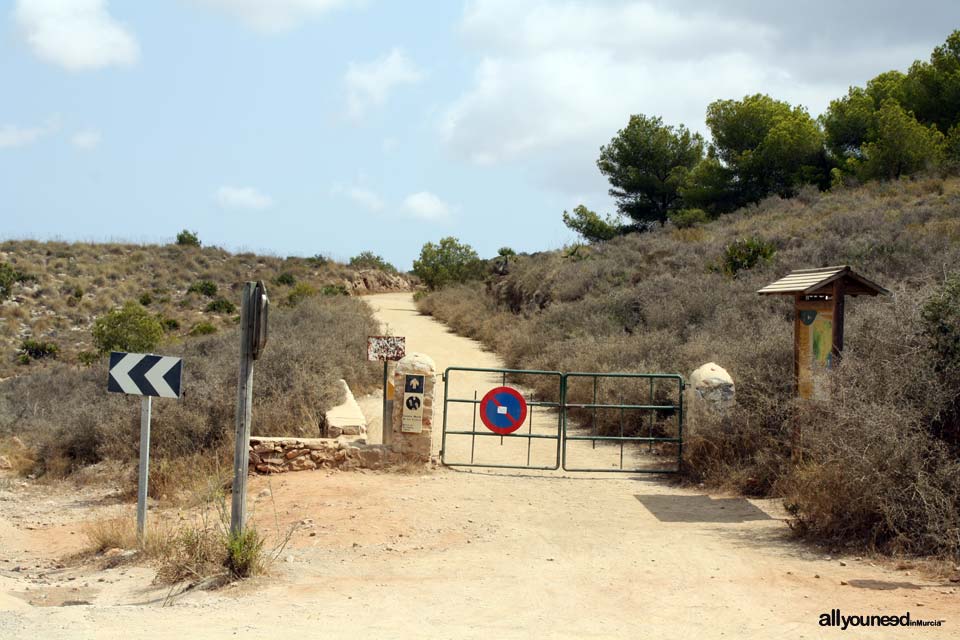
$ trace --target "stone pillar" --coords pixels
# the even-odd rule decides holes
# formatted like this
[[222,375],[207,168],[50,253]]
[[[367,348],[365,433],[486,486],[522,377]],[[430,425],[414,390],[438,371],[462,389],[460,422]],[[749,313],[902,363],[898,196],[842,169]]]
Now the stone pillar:
[[703,420],[710,416],[725,416],[735,404],[735,384],[727,371],[715,363],[711,362],[703,365],[692,372],[689,379],[685,399],[685,411],[687,419],[685,427],[685,432],[692,435]]
[[390,448],[406,461],[429,463],[431,457],[436,381],[436,365],[429,356],[419,353],[410,353],[397,363],[394,375],[394,396]]

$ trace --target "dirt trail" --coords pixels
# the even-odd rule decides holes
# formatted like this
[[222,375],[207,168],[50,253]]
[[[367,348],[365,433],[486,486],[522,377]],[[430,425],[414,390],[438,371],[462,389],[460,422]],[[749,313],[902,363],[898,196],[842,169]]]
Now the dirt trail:
[[[272,575],[217,592],[186,593],[164,608],[165,591],[151,586],[145,570],[96,572],[89,569],[55,570],[48,586],[35,584],[0,561],[0,637],[143,638],[297,637],[398,638],[889,638],[916,633],[928,638],[960,638],[960,596],[952,583],[939,584],[852,557],[832,555],[790,541],[782,510],[774,501],[750,501],[676,488],[659,479],[631,476],[442,469],[422,475],[307,472],[251,480],[254,516],[264,529],[306,521],[294,534],[287,559],[274,565]],[[498,367],[498,358],[415,312],[409,294],[388,294],[367,298],[394,333],[408,336],[408,349],[431,354],[441,369],[452,364]],[[37,559],[52,527],[70,528],[43,518],[35,531],[4,519],[9,508],[29,508],[12,488],[0,514],[1,555]],[[842,631],[818,626],[819,615],[838,608],[845,614],[901,615],[910,610],[912,618],[947,620],[941,628],[916,630],[878,628]],[[89,606],[39,607],[24,604],[25,586],[36,590],[64,588],[70,576],[87,585],[83,598]],[[93,517],[97,508],[86,506],[70,518]],[[17,529],[9,547],[5,526]],[[109,588],[96,581],[106,574]]]

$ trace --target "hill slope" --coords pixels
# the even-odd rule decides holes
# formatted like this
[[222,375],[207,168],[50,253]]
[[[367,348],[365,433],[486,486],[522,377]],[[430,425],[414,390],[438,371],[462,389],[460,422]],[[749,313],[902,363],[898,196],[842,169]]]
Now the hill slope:
[[[491,275],[485,283],[435,292],[421,301],[420,308],[498,351],[510,367],[567,371],[689,372],[711,360],[728,369],[737,383],[738,407],[728,420],[705,426],[687,440],[686,471],[696,480],[731,486],[752,494],[783,494],[800,530],[822,537],[913,552],[960,554],[960,482],[958,417],[960,390],[960,179],[924,178],[821,193],[808,189],[792,200],[772,198],[702,226],[680,229],[671,226],[598,244],[512,258],[504,275]],[[847,263],[894,293],[885,299],[851,299],[847,307],[845,359],[833,376],[833,402],[797,402],[793,393],[792,300],[757,296],[756,290],[794,269]],[[773,252],[750,267],[749,247]],[[790,438],[799,429],[804,433],[801,449]],[[802,455],[804,464],[791,464],[792,454]]]
[[24,372],[17,364],[17,351],[25,340],[53,341],[60,349],[60,360],[74,361],[80,352],[92,350],[90,330],[95,318],[127,302],[137,301],[150,311],[166,319],[170,341],[186,337],[203,322],[219,330],[233,325],[235,314],[228,305],[210,305],[220,297],[233,304],[239,304],[239,288],[245,280],[265,280],[272,300],[282,303],[291,296],[309,297],[310,293],[351,294],[409,289],[409,282],[402,276],[375,270],[357,270],[322,258],[274,257],[247,253],[233,254],[215,247],[189,247],[170,245],[97,244],[23,241],[0,242],[0,263],[10,264],[20,275],[8,299],[0,301],[0,379]]

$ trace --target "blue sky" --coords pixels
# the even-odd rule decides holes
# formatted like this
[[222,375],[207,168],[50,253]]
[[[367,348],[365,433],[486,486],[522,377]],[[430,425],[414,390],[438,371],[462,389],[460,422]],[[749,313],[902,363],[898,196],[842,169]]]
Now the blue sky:
[[960,27],[960,11],[947,2],[914,2],[907,20],[899,2],[811,3],[801,16],[774,3],[677,1],[626,2],[530,1],[244,0],[16,0],[0,6],[0,186],[3,238],[167,241],[183,228],[196,230],[205,244],[285,255],[328,254],[343,260],[368,248],[407,269],[423,243],[454,234],[487,257],[506,244],[521,252],[555,248],[574,239],[561,223],[560,212],[581,203],[603,212],[613,209],[594,164],[598,151],[635,112],[653,115],[703,131],[703,112],[708,102],[762,91],[820,112],[831,98],[887,69],[907,67]]

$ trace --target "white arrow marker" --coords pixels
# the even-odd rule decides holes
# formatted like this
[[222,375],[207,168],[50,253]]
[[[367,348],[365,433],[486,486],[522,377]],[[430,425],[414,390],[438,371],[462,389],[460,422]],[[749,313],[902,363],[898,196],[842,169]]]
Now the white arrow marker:
[[110,372],[117,383],[123,390],[124,393],[131,394],[140,395],[141,391],[129,375],[130,370],[140,362],[142,355],[130,353],[124,356]]
[[153,386],[159,397],[173,398],[177,398],[177,395],[164,379],[164,377],[181,359],[172,357],[162,357],[158,362],[151,367],[144,377]]

